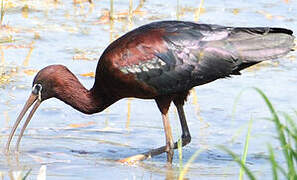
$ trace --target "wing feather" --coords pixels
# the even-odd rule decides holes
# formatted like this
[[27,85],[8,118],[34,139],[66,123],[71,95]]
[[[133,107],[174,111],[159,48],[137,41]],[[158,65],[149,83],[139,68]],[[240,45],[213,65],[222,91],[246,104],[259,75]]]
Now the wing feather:
[[[226,27],[217,25],[197,24],[189,22],[171,21],[163,21],[165,22],[152,23],[141,28],[144,29],[142,36],[148,36],[147,29],[154,30],[158,29],[163,32],[158,38],[154,37],[154,46],[149,44],[138,44],[138,46],[146,46],[138,56],[142,58],[141,62],[132,66],[128,64],[122,67],[122,72],[134,74],[137,80],[147,84],[155,88],[160,94],[173,93],[185,91],[195,86],[207,83],[217,79],[227,77],[233,74],[240,74],[240,70],[265,60],[277,58],[289,52],[293,47],[294,36],[292,36],[292,31],[280,28],[246,28]],[[156,38],[162,48],[156,48]]]

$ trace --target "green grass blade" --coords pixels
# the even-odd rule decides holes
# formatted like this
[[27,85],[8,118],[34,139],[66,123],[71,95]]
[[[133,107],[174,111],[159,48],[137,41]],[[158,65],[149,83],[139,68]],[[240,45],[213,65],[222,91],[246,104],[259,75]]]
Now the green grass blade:
[[197,150],[191,157],[185,165],[179,175],[179,176],[178,180],[183,180],[184,178],[184,177],[188,171],[190,167],[190,166],[193,162],[198,156],[203,150],[204,152],[204,149],[199,149],[201,150]]
[[233,134],[230,141],[233,143],[234,141],[235,143],[235,141],[241,134],[246,128],[247,130],[247,128],[249,124],[247,123],[248,124],[244,124],[236,129],[236,130]]
[[297,162],[297,150],[292,148],[293,147],[290,147],[290,151],[292,154],[294,158],[295,162],[296,165]]
[[249,178],[249,179],[254,180],[256,180],[255,176],[252,173],[244,163],[240,160],[239,155],[238,157],[235,153],[223,146],[220,146],[218,147],[227,153],[232,156],[233,160],[239,164],[240,166],[241,167],[242,167],[244,171]]
[[277,169],[278,165],[275,159],[274,152],[271,146],[272,145],[268,145],[269,155],[270,163],[272,168],[273,178],[274,180],[278,180],[278,178]]
[[236,96],[233,106],[232,114],[232,118],[231,118],[233,122],[235,118],[236,107],[238,103],[241,96],[245,90],[241,90],[239,94]]
[[293,138],[296,143],[297,141],[297,127],[294,121],[287,113],[283,113],[284,116],[288,125],[285,128],[286,132],[288,133],[289,137]]
[[267,97],[263,92],[264,91],[262,91],[258,88],[254,88],[256,87],[252,88],[255,89],[261,96],[264,100],[270,111],[273,116],[274,120],[275,118],[280,125],[280,123],[279,118],[273,106]]
[[22,180],[26,180],[26,179],[29,175],[32,170],[31,168],[25,175],[22,179]]
[[291,137],[289,138],[293,138],[293,143],[294,141],[297,142],[297,134],[294,133],[297,133],[291,130],[286,126],[285,125],[284,129],[288,136],[288,138]]
[[295,122],[294,121],[291,116],[286,113],[283,113],[284,116],[287,122],[288,123],[289,123],[291,129],[297,134],[297,126]]
[[[287,134],[289,144],[287,145],[291,160],[292,159],[294,159],[292,160],[296,162],[294,163],[293,164],[294,174],[297,175],[295,168],[297,161],[297,126],[296,124],[290,115],[286,113],[283,113],[283,115],[285,119],[287,124],[284,128],[284,129]],[[295,144],[295,149],[291,146]],[[293,139],[293,141],[290,140]],[[292,142],[293,144],[290,143]]]
[[[287,172],[281,166],[279,166],[279,164],[278,164],[277,161],[275,165],[278,171],[282,173],[284,177],[286,177],[287,179],[289,179],[288,176]],[[276,160],[275,160],[276,161]]]
[[276,126],[276,128],[278,135],[279,140],[282,148],[282,153],[283,151],[287,164],[289,177],[293,177],[295,176],[294,169],[294,164],[293,159],[292,159],[288,150],[288,144],[285,137],[284,131],[284,127],[281,123],[279,118],[273,106],[265,94],[258,88],[252,88],[254,89],[259,93],[264,100],[270,111],[273,117],[274,122]]
[[[252,118],[249,122],[247,136],[246,134],[246,139],[244,147],[244,150],[241,161],[242,161],[243,164],[245,164],[247,156],[248,149],[250,137],[252,124]],[[243,178],[244,170],[242,166],[240,169],[239,178],[239,180],[242,180]]]
[[[287,167],[285,168],[278,164],[275,158],[274,152],[270,144],[268,148],[270,156],[270,161],[274,180],[278,180],[278,173],[281,173],[286,179],[293,180],[297,179],[297,169],[294,167],[297,167],[297,124],[290,115],[284,113],[284,117],[286,121],[286,124],[282,124],[278,115],[272,104],[264,93],[258,88],[252,88],[258,92],[265,102],[269,110],[272,115],[271,121],[275,124],[277,134],[277,138],[281,146],[282,152],[285,158],[286,165]],[[244,171],[249,177],[251,179],[256,179],[253,177],[251,177],[251,172],[247,168],[243,160],[244,158],[244,154],[241,161],[238,156],[231,151],[225,148],[224,150],[230,154],[237,163],[241,166]],[[241,91],[239,95],[236,97],[235,104],[233,108],[233,116],[234,118],[235,106],[243,91]],[[297,110],[294,110],[295,114],[297,118]],[[240,179],[242,178],[242,174],[240,174]]]

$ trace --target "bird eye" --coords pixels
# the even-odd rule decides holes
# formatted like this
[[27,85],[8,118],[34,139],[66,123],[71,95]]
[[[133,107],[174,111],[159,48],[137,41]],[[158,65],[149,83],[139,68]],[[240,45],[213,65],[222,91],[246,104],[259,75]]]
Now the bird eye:
[[32,89],[32,93],[35,95],[40,95],[41,94],[42,86],[41,84],[34,84],[34,85]]

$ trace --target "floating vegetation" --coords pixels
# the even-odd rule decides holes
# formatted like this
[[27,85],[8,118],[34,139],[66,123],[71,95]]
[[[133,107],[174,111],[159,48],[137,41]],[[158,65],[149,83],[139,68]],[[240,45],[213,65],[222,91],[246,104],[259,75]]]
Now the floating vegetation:
[[76,49],[78,48],[74,49],[75,55],[74,53],[73,60],[80,60],[91,61],[98,60],[98,55],[99,57],[98,50],[93,50],[89,48],[90,49]]
[[[98,61],[98,57],[100,56],[98,49],[99,48],[92,48],[88,47],[90,48],[71,48],[67,49],[67,52],[74,54],[72,58],[72,60],[77,61],[77,60],[84,61]],[[92,74],[87,73],[84,75],[83,73],[82,76],[92,76]]]
[[15,79],[15,78],[18,72],[18,68],[16,67],[8,66],[4,65],[0,65],[0,87],[2,88],[7,85],[16,80]]
[[[123,20],[127,20],[129,17],[129,11],[125,11],[117,12],[113,14],[113,18],[111,18],[110,13],[110,11],[108,10],[103,10],[101,13],[101,15],[96,23],[99,24],[104,24],[109,22],[110,20],[111,19],[119,21]],[[132,11],[132,15],[134,15],[143,16],[147,14],[147,12],[145,11],[136,9]]]
[[77,124],[69,124],[69,127],[72,128],[82,128],[92,126],[96,124],[94,121],[89,121],[89,122]]
[[26,69],[22,71],[29,76],[31,76],[35,75],[38,71],[39,70],[33,69]]
[[[22,98],[26,98],[30,89],[32,80],[41,67],[51,64],[63,64],[70,68],[77,69],[77,65],[81,68],[78,75],[82,82],[90,85],[95,75],[95,69],[88,69],[92,64],[96,64],[104,47],[121,35],[135,27],[147,22],[173,19],[230,25],[250,25],[255,24],[263,26],[278,25],[296,30],[293,25],[296,21],[296,1],[286,0],[272,2],[273,8],[267,6],[268,2],[253,3],[246,6],[244,2],[227,2],[215,4],[201,0],[193,1],[176,1],[168,2],[140,0],[116,0],[104,1],[82,0],[1,0],[0,55],[0,89],[5,96],[1,96],[0,109],[4,109],[0,115],[1,125],[1,143],[6,142],[8,121],[15,119],[15,112],[20,110],[19,104],[23,103]],[[225,84],[227,88],[209,89],[221,83],[201,87],[201,94],[193,90],[185,110],[189,111],[189,123],[191,123],[193,143],[189,149],[179,149],[180,169],[167,170],[161,162],[166,157],[161,156],[138,164],[149,168],[137,167],[131,174],[131,167],[119,165],[113,161],[126,156],[129,152],[121,152],[121,157],[113,156],[116,151],[123,151],[120,147],[128,148],[132,151],[140,151],[142,145],[151,141],[159,141],[162,128],[155,124],[150,123],[160,115],[142,113],[142,109],[148,109],[147,102],[126,100],[123,104],[111,107],[106,113],[89,116],[65,112],[70,110],[55,103],[44,105],[40,120],[35,122],[39,128],[31,128],[26,135],[28,144],[23,143],[22,162],[14,162],[10,172],[5,168],[9,167],[2,155],[0,179],[33,179],[44,180],[48,174],[48,179],[91,179],[103,171],[102,180],[108,176],[121,174],[113,179],[164,179],[168,172],[175,175],[165,179],[199,179],[201,175],[205,179],[235,179],[239,169],[234,168],[229,172],[224,172],[224,166],[229,166],[231,158],[223,162],[206,157],[199,158],[206,153],[198,151],[190,153],[194,146],[212,148],[212,141],[218,137],[212,135],[218,132],[207,133],[216,125],[220,127],[226,113],[210,111],[205,104],[205,94],[211,94],[207,99],[207,103],[214,98],[213,93],[225,91],[236,90],[239,86]],[[281,177],[281,167],[287,171],[286,164],[277,162],[281,152],[269,147],[267,153],[260,152],[254,152],[254,147],[250,144],[249,152],[257,154],[264,153],[259,159],[271,160],[273,173]],[[264,67],[276,67],[284,61],[291,65],[293,70],[296,66],[296,53],[292,53],[278,61],[268,61],[248,69],[251,72]],[[249,159],[249,154],[245,151],[243,158],[237,157],[238,162],[246,165],[243,159],[248,158],[247,166],[259,167],[257,163]],[[288,74],[295,83],[294,72],[288,70]],[[34,135],[35,131],[43,131],[44,135],[40,136]],[[284,126],[286,132],[294,133],[290,127]],[[77,168],[87,172],[75,175]],[[104,159],[105,155],[115,158],[112,161]],[[152,136],[149,141],[141,139],[144,136]],[[26,89],[22,95],[22,91],[10,91],[14,89]],[[44,164],[51,164],[48,173]],[[292,100],[282,99],[293,105]],[[46,153],[38,154],[39,148]],[[270,166],[269,162],[262,165],[262,167]],[[219,136],[220,141],[228,137]],[[46,147],[39,147],[46,141]],[[273,176],[264,170],[263,174]],[[290,86],[289,91],[294,90],[294,86]],[[288,156],[297,156],[292,152]],[[54,120],[61,118],[64,122]],[[15,167],[15,163],[19,165],[24,167]],[[19,84],[19,80],[27,82]],[[297,50],[297,40],[294,49]],[[144,133],[140,128],[146,128]],[[273,91],[281,90],[276,87]],[[252,128],[259,128],[256,124]],[[175,164],[179,163],[176,157]],[[122,175],[127,177],[116,178]],[[112,162],[111,166],[105,165]],[[255,109],[260,108],[257,104]],[[289,126],[291,121],[286,122]],[[64,143],[68,141],[75,143]],[[93,177],[87,175],[92,173]],[[246,170],[242,168],[241,172]]]
[[11,35],[0,34],[0,41],[1,45],[3,43],[10,43],[14,41],[13,36]]
[[234,8],[233,10],[232,8],[232,12],[234,15],[238,15],[240,13],[240,9],[238,8]]
[[6,7],[5,8],[6,5],[4,1],[5,0],[1,0],[1,9],[0,16],[1,14],[0,21],[0,25],[2,26],[3,25],[3,21]]
[[85,77],[90,77],[95,78],[95,73],[94,72],[90,72],[88,73],[83,73],[79,75]]
[[[88,2],[91,4],[93,3],[92,0],[73,0],[74,5],[75,4],[79,4],[83,3]],[[58,0],[56,0],[56,1],[57,1]]]
[[255,11],[258,13],[262,15],[266,18],[270,20],[275,19],[281,20],[286,18],[285,17],[280,15],[273,15],[270,13],[266,11],[260,10],[259,11]]

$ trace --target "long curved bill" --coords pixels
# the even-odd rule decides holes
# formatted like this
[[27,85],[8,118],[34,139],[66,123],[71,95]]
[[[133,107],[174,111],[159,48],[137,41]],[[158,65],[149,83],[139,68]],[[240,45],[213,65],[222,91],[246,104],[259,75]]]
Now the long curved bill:
[[[5,150],[8,154],[9,150],[10,144],[14,134],[19,124],[26,113],[30,107],[34,104],[34,105],[24,124],[22,128],[16,144],[17,147],[16,148],[18,151],[18,148],[20,141],[27,126],[36,110],[40,104],[42,102],[38,99],[38,95],[36,95],[32,93],[28,99],[22,110],[13,126],[13,127],[9,135],[9,136],[5,149]],[[33,103],[36,102],[35,104]]]

